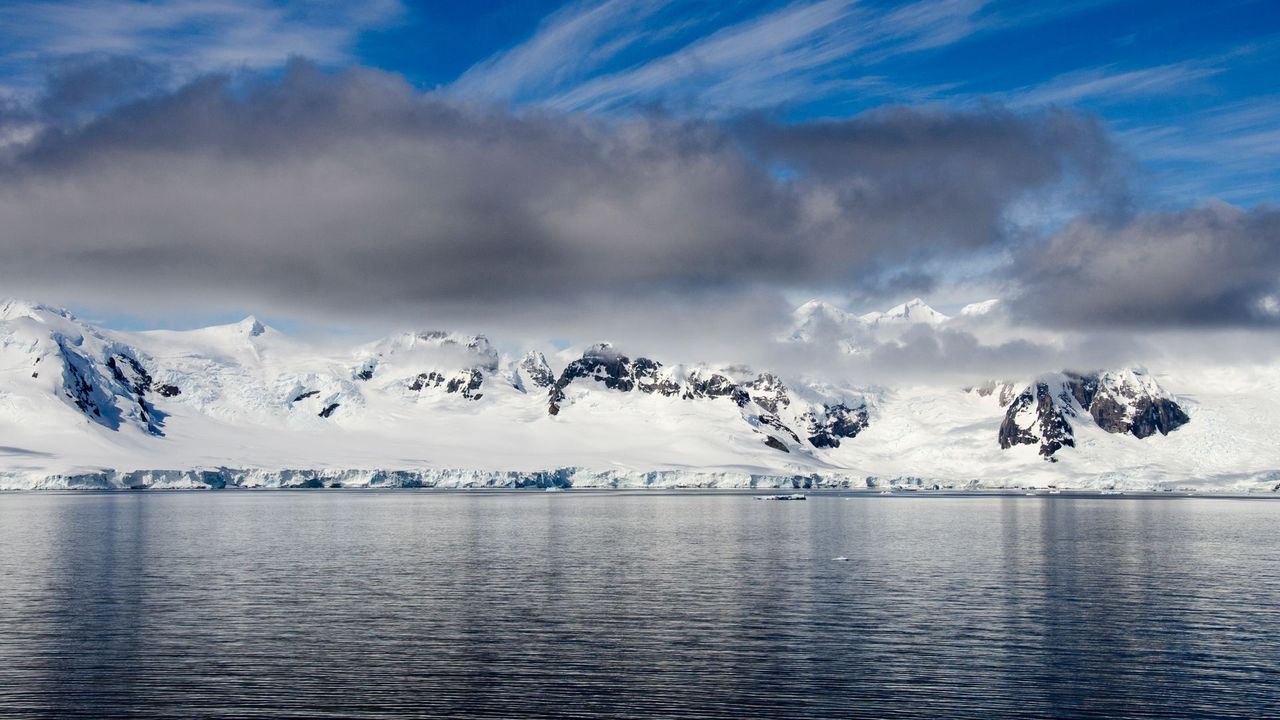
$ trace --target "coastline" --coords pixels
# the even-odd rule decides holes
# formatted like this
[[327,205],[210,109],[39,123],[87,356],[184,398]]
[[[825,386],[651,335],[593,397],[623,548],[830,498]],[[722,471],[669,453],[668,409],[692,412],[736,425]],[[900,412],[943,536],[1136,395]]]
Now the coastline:
[[58,473],[36,470],[0,471],[0,492],[109,492],[151,490],[352,490],[535,491],[558,490],[623,492],[644,491],[753,492],[763,490],[797,490],[825,494],[960,497],[1006,495],[1127,497],[1148,496],[1280,497],[1280,487],[1270,474],[1251,477],[1206,478],[1191,484],[1181,479],[1162,482],[1136,478],[1099,477],[1072,483],[1045,484],[1011,478],[959,481],[908,476],[888,477],[832,473],[778,474],[730,470],[669,469],[642,471],[564,467],[546,470],[500,471],[458,468],[390,469],[284,468],[280,469],[219,467],[186,469],[117,470],[108,468]]

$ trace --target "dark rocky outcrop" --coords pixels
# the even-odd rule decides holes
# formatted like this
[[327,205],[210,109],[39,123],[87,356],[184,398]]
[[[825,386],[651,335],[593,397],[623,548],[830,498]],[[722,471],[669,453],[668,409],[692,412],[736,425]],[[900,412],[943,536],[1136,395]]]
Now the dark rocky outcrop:
[[773,436],[767,436],[764,440],[764,444],[770,447],[789,454],[790,451],[786,445],[775,437]]
[[433,371],[426,373],[420,373],[409,386],[409,389],[413,391],[421,391],[427,388],[440,387],[445,381],[444,376],[438,372]]
[[1190,422],[1190,418],[1176,402],[1161,398],[1141,398],[1137,402],[1133,418],[1127,431],[1139,438],[1144,438],[1158,433],[1164,435]]
[[866,406],[851,407],[843,403],[831,405],[823,405],[821,411],[807,412],[800,417],[805,424],[810,444],[820,448],[838,448],[842,440],[855,437],[869,425],[869,414]]
[[164,414],[158,411],[147,397],[153,383],[151,375],[137,358],[119,349],[109,349],[105,354],[105,358],[97,360],[77,350],[77,345],[83,339],[55,336],[63,368],[63,395],[78,409],[94,422],[112,430],[119,430],[123,422],[133,419],[149,434],[163,436]]
[[327,405],[322,409],[318,415],[322,418],[327,418],[333,415],[334,412],[340,407],[340,403],[334,402]]
[[[660,362],[641,357],[633,360],[606,343],[587,348],[581,358],[570,363],[549,390],[548,414],[559,415],[567,398],[567,388],[577,380],[591,380],[619,393],[637,391],[690,401],[728,399],[741,409],[743,419],[765,437],[762,441],[773,448],[789,452],[788,439],[798,445],[802,443],[801,436],[778,415],[793,403],[787,388],[777,376],[766,372],[752,377],[746,368],[735,367],[720,371],[700,367],[690,371],[682,382],[665,370]],[[866,405],[825,404],[800,416],[809,444],[819,448],[838,448],[843,439],[853,438],[868,426],[869,414]],[[735,376],[751,378],[746,380],[734,380]]]
[[791,403],[787,389],[780,379],[770,373],[762,373],[753,380],[742,385],[755,403],[768,412],[774,414]]
[[451,394],[459,394],[463,397],[470,400],[478,400],[483,397],[483,393],[479,392],[483,385],[485,377],[483,372],[478,367],[459,371],[447,377],[442,373],[435,371],[418,374],[408,387],[412,391],[419,392],[427,389],[443,387],[445,392]]
[[690,373],[684,392],[685,399],[729,397],[733,398],[735,403],[742,407],[750,399],[750,395],[735,382],[725,375],[712,371],[695,371]]
[[1167,397],[1142,371],[1127,371],[1118,373],[1088,374],[1066,373],[1074,398],[1090,415],[1098,426],[1111,433],[1129,433],[1141,439],[1158,433],[1165,435],[1190,421],[1189,417],[1175,401]]
[[108,357],[107,365],[114,379],[127,390],[125,395],[136,405],[139,417],[150,434],[164,436],[162,429],[164,415],[158,412],[146,396],[153,384],[153,378],[136,358],[122,353],[117,353]]
[[569,363],[549,391],[549,413],[555,415],[559,413],[561,404],[566,398],[565,389],[577,379],[590,379],[603,385],[608,389],[629,392],[639,387],[644,393],[663,392],[666,386],[659,376],[660,363],[644,358],[633,360],[617,351],[609,344],[603,343],[588,348],[581,358]]
[[519,368],[522,375],[533,388],[547,388],[555,383],[556,379],[545,357],[541,352],[531,351],[520,361]]
[[1029,387],[1010,403],[999,431],[1000,446],[1005,449],[1019,444],[1040,444],[1040,454],[1050,460],[1062,447],[1075,447],[1072,419],[1086,414],[1100,428],[1112,434],[1131,434],[1138,438],[1145,438],[1157,433],[1166,434],[1189,422],[1190,418],[1180,405],[1140,369],[1089,373],[1065,372],[1056,378],[1041,380]]
[[445,386],[445,392],[453,394],[459,394],[470,400],[479,400],[483,395],[480,391],[484,380],[484,374],[478,369],[473,368],[468,370],[461,371],[448,379]]
[[181,389],[175,385],[166,383],[161,383],[157,382],[152,384],[152,390],[163,397],[169,398],[181,395]]
[[748,417],[749,421],[754,420],[755,423],[761,426],[773,429],[779,433],[785,435],[795,442],[800,444],[800,438],[796,433],[776,416],[770,413],[765,412],[757,415]]
[[650,394],[656,394],[668,397],[678,395],[681,391],[680,384],[661,372],[662,364],[656,361],[641,357],[636,359],[633,364],[633,374],[635,378],[636,387],[639,391]]
[[1057,403],[1049,385],[1043,381],[1027,388],[1012,401],[1000,426],[998,438],[1002,449],[1024,444],[1040,444],[1039,454],[1051,460],[1054,454],[1063,447],[1074,447],[1073,429],[1067,418],[1066,411]]

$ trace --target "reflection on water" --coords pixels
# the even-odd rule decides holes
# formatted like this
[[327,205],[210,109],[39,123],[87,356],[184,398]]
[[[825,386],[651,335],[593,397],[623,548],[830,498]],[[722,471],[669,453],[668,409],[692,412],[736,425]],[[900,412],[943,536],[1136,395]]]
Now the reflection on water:
[[1280,709],[1280,563],[1280,503],[1242,500],[1025,497],[918,498],[814,495],[806,503],[770,503],[730,494],[585,493],[277,492],[0,495],[0,716],[388,717],[397,715],[703,717],[1083,716],[1260,716]]

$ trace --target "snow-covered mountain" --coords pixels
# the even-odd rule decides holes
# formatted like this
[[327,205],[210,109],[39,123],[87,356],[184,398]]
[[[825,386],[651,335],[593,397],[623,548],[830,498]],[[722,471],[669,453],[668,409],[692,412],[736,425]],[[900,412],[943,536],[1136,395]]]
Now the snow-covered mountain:
[[870,312],[859,317],[860,322],[869,327],[878,327],[886,325],[898,325],[921,324],[937,326],[944,323],[952,318],[931,307],[920,298],[915,298],[883,312]]
[[1176,399],[1139,368],[1114,372],[1083,374],[1067,372],[1037,379],[1009,403],[999,434],[1000,446],[1005,449],[1022,444],[1039,446],[1039,453],[1054,462],[1056,452],[1066,447],[1074,447],[1074,423],[1077,418],[1088,417],[1100,428],[1110,433],[1126,433],[1140,439],[1157,434],[1166,435],[1189,422],[1189,418]]
[[856,336],[879,329],[901,329],[914,325],[940,326],[952,319],[933,308],[918,297],[882,312],[877,311],[856,315],[825,301],[813,300],[805,303],[795,310],[793,331],[790,338],[795,340],[810,341],[835,334],[843,336]]
[[[247,485],[821,485],[936,484],[944,486],[1048,485],[1268,489],[1280,482],[1280,455],[1274,448],[1276,388],[1257,378],[1196,388],[1130,368],[1083,373],[1059,372],[1019,381],[993,381],[973,387],[870,387],[851,381],[835,385],[737,365],[671,364],[602,343],[551,360],[540,352],[503,353],[485,336],[432,331],[400,334],[350,349],[292,339],[252,317],[238,323],[189,331],[118,332],[87,323],[58,308],[12,300],[0,305],[0,487],[153,487]],[[791,344],[842,339],[851,353],[871,338],[908,326],[939,326],[984,314],[991,306],[952,318],[916,299],[882,313],[855,315],[826,303],[810,302],[797,309]]]

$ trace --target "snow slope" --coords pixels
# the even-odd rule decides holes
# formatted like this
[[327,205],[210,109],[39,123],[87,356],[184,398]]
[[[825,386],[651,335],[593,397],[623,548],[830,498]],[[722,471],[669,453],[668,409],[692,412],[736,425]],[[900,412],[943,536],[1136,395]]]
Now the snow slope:
[[[998,391],[924,386],[881,388],[813,383],[743,368],[669,365],[605,346],[590,347],[571,362],[555,367],[539,354],[503,356],[486,337],[438,332],[404,333],[352,349],[292,339],[251,317],[239,323],[190,331],[118,332],[88,324],[57,308],[11,300],[0,305],[0,488],[272,486],[314,485],[375,486],[852,486],[894,483],[954,486],[1173,487],[1268,491],[1280,481],[1280,455],[1275,448],[1280,390],[1271,367],[1204,378],[1141,376],[1183,407],[1190,421],[1169,433],[1143,437],[1106,431],[1084,413],[1073,421],[1074,443],[1046,462],[1033,444],[1001,448],[997,439],[1009,402],[1031,379]],[[817,302],[800,307],[792,342],[807,342],[810,333],[878,331],[902,324],[951,322],[948,317],[915,300],[886,312],[859,317]]]

